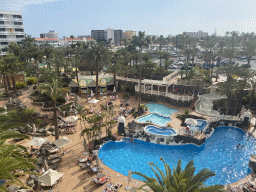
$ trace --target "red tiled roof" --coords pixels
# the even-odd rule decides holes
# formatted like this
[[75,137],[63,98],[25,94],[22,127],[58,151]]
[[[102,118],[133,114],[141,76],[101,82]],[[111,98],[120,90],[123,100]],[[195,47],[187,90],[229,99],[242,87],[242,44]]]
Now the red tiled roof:
[[61,40],[70,41],[83,41],[81,39],[75,38],[65,38],[67,39],[63,39]]
[[86,41],[97,41],[91,38],[86,38]]
[[38,41],[57,41],[57,39],[55,38],[36,38],[33,40]]

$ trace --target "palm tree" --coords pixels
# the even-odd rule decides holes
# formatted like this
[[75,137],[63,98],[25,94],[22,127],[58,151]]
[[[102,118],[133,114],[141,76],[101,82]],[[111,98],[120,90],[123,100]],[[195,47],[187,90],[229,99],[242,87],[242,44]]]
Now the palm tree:
[[20,67],[21,67],[23,63],[21,61],[20,63],[18,59],[15,55],[11,54],[9,54],[5,57],[4,57],[3,61],[6,66],[9,70],[10,75],[11,73],[13,87],[14,91],[16,91],[16,87],[15,76],[19,71],[20,73]]
[[95,65],[96,73],[96,97],[98,100],[98,86],[99,70],[104,64],[108,64],[109,62],[109,51],[106,46],[103,42],[99,42],[101,43],[93,44],[88,48],[86,52],[83,56],[82,59],[94,65]]
[[53,103],[54,107],[54,115],[55,133],[55,138],[56,140],[59,139],[58,123],[57,118],[57,112],[56,108],[57,100],[62,94],[69,91],[69,89],[67,88],[62,88],[60,85],[60,84],[57,79],[53,79],[53,82],[51,83],[45,83],[39,86],[40,87],[36,88],[42,92],[42,94],[46,94],[49,98],[50,97]]
[[5,184],[0,186],[0,190],[3,191],[8,191],[7,188],[6,184],[16,184],[19,185],[24,186],[24,184],[16,177],[14,177],[18,174],[14,174],[12,173],[19,169],[22,170],[26,173],[30,173],[30,168],[35,168],[35,166],[30,162],[35,162],[35,161],[28,158],[25,158],[24,155],[28,156],[27,149],[27,148],[20,145],[7,145],[6,143],[6,139],[17,138],[29,139],[29,136],[25,135],[15,132],[12,131],[13,128],[18,127],[25,127],[25,124],[21,123],[20,120],[21,120],[19,116],[15,115],[0,115],[0,123],[1,121],[0,130],[0,180],[10,180]]
[[5,185],[0,185],[0,190],[8,192],[6,184],[15,184],[20,186],[24,186],[23,182],[17,177],[20,174],[14,173],[18,170],[23,170],[23,172],[27,174],[31,174],[30,168],[37,168],[31,163],[36,161],[28,158],[25,158],[24,155],[28,156],[27,150],[26,147],[25,147],[18,145],[9,145],[5,144],[6,140],[7,139],[1,139],[0,142],[0,180],[8,180]]
[[254,41],[249,41],[245,43],[245,46],[243,52],[247,55],[248,63],[248,67],[250,67],[250,63],[252,56],[256,55],[256,42]]
[[156,38],[157,37],[153,35],[152,38],[153,49],[154,51],[154,46]]
[[139,172],[131,172],[144,178],[145,184],[138,188],[147,191],[142,187],[147,186],[155,192],[197,192],[201,191],[210,192],[214,192],[223,191],[224,188],[223,185],[218,185],[206,186],[204,183],[210,178],[216,175],[216,174],[208,169],[203,169],[196,174],[195,173],[195,169],[194,162],[190,161],[187,165],[183,171],[181,165],[181,161],[180,159],[176,167],[172,172],[169,165],[164,161],[162,157],[159,158],[163,162],[165,169],[165,173],[152,162],[149,163],[149,165],[153,171],[156,177],[149,177]]

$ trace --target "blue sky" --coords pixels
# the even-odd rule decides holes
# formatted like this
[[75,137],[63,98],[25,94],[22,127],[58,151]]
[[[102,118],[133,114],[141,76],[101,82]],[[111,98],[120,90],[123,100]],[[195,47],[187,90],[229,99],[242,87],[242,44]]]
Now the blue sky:
[[212,34],[216,28],[217,34],[222,35],[227,31],[231,31],[235,30],[241,32],[256,32],[256,7],[253,0],[248,0],[244,1],[240,0],[72,0],[0,0],[1,10],[16,11],[20,11],[23,13],[24,25],[26,34],[30,34],[34,37],[39,37],[39,34],[51,30],[58,32],[60,37],[64,36],[90,34],[91,29],[105,29],[109,27],[116,29],[144,31],[149,35],[151,34],[167,36],[169,34],[175,35],[187,31],[195,31],[202,30]]

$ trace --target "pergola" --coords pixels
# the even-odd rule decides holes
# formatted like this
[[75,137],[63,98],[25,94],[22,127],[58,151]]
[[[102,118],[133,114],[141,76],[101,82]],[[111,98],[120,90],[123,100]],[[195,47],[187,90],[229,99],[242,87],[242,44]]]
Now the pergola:
[[167,86],[166,87],[166,98],[168,94],[168,88],[172,83],[173,85],[173,83],[165,81],[153,80],[147,79],[145,79],[140,82],[144,84],[143,90],[145,94],[146,86],[146,84],[150,84],[151,86],[151,96],[153,93],[153,85],[154,85],[158,86],[158,97],[159,95],[159,86]]

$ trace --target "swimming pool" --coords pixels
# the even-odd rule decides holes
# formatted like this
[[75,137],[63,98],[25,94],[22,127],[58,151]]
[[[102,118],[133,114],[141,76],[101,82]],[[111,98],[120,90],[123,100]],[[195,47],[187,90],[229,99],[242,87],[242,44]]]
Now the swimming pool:
[[151,112],[160,113],[158,114],[164,115],[169,117],[172,114],[178,111],[175,109],[170,108],[165,106],[161,104],[149,103],[150,104],[146,104],[146,105],[150,111]]
[[159,115],[154,113],[150,113],[150,114],[144,116],[137,119],[138,122],[145,123],[151,121],[153,122],[151,123],[153,123],[160,126],[166,126],[166,125],[170,120],[171,122],[171,118]]
[[163,129],[152,126],[147,126],[145,129],[145,131],[155,134],[162,135],[167,135],[165,136],[172,135],[176,135],[176,132],[171,128],[169,128]]
[[[154,177],[154,174],[147,163],[152,161],[164,171],[164,167],[160,159],[161,155],[168,164],[172,167],[177,164],[178,160],[182,159],[182,165],[183,169],[190,160],[194,160],[197,172],[203,168],[208,168],[216,172],[216,176],[208,180],[205,184],[227,184],[235,182],[241,179],[251,172],[248,166],[250,155],[256,153],[256,142],[255,138],[251,138],[247,139],[245,134],[241,129],[230,127],[218,127],[210,138],[206,140],[205,144],[199,147],[192,145],[179,145],[177,146],[161,145],[140,141],[135,139],[133,143],[125,141],[121,142],[107,142],[99,151],[99,158],[103,159],[103,163],[118,172],[127,176],[129,170],[136,171],[143,173],[150,177]],[[246,146],[242,149],[237,149],[238,143],[242,143]],[[137,179],[140,177],[133,174],[133,178]]]

